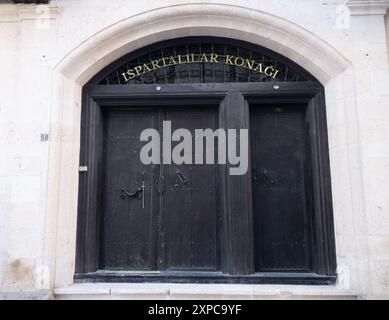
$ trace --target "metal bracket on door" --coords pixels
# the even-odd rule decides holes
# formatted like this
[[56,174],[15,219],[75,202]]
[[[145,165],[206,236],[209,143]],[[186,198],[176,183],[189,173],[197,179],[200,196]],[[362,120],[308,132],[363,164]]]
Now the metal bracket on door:
[[141,187],[136,190],[137,191],[131,192],[126,189],[121,189],[121,197],[122,199],[131,198],[136,198],[141,201],[143,190]]
[[267,170],[263,170],[263,173],[265,177],[271,184],[275,184],[276,182],[271,175]]
[[126,189],[121,189],[121,197],[122,199],[131,198],[135,198],[139,200],[142,200],[142,207],[144,210],[145,206],[145,184],[144,179],[142,185],[142,186],[137,189],[136,191],[132,192]]
[[[188,183],[188,181],[186,177],[178,170],[177,169],[176,174],[179,180],[183,185],[187,185]],[[177,182],[176,182],[174,186],[175,187],[177,188],[179,186]]]

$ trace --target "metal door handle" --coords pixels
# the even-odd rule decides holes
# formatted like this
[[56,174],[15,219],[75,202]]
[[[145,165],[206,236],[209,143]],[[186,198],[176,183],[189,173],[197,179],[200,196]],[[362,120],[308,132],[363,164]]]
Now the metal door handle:
[[143,188],[141,187],[136,190],[137,191],[131,192],[126,189],[121,189],[121,197],[122,199],[131,198],[137,198],[139,201],[142,197],[143,192]]
[[121,197],[122,199],[131,198],[135,198],[139,200],[142,200],[142,207],[144,210],[145,206],[145,182],[143,178],[142,184],[143,185],[136,190],[137,191],[131,192],[125,188],[121,189]]

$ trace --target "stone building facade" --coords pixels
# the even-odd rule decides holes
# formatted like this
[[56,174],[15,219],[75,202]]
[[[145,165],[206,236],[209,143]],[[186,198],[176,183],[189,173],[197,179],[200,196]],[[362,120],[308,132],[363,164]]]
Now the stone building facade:
[[[248,299],[275,298],[389,298],[389,0],[310,0],[260,1],[242,0],[220,1],[165,0],[153,1],[53,0],[46,4],[0,3],[0,147],[0,297],[51,298],[238,298]],[[286,57],[313,75],[322,84],[325,93],[337,270],[335,283],[327,285],[291,284],[239,284],[145,283],[76,283],[74,279],[77,241],[77,214],[79,191],[81,118],[83,86],[108,65],[129,53],[161,41],[195,36],[235,39],[261,46]]]

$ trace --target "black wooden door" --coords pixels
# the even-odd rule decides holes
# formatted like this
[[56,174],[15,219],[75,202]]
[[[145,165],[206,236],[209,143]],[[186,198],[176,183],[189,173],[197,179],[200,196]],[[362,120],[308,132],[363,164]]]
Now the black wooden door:
[[256,271],[307,271],[311,269],[311,258],[310,224],[309,217],[312,215],[310,211],[310,185],[311,175],[308,154],[307,131],[305,119],[305,112],[303,107],[284,106],[253,106],[250,110],[250,117],[253,181],[253,201],[255,252]]
[[103,269],[137,269],[150,270],[155,269],[157,248],[156,247],[158,206],[158,191],[155,181],[158,180],[159,170],[159,165],[144,165],[140,160],[140,151],[145,142],[140,142],[140,134],[145,128],[158,128],[158,110],[144,109],[136,110],[119,110],[111,111],[106,114],[105,147],[104,153],[105,162],[104,169],[105,183],[104,194],[105,198],[103,220]]
[[[163,174],[166,184],[166,188],[163,200],[163,216],[162,225],[165,248],[165,264],[164,269],[193,270],[216,270],[218,266],[218,210],[216,189],[217,177],[217,165],[211,164],[194,164],[195,129],[215,129],[218,122],[216,110],[200,107],[190,109],[185,108],[165,111],[165,119],[171,121],[173,131],[180,128],[188,129],[192,133],[193,159],[192,164],[175,165],[177,164],[163,165]],[[172,145],[173,149],[180,142],[175,142]]]
[[[104,154],[105,194],[103,219],[102,268],[110,270],[217,270],[219,262],[218,220],[218,196],[216,192],[217,175],[216,165],[206,164],[189,164],[143,165],[140,159],[140,151],[145,142],[140,142],[140,134],[144,129],[151,128],[158,129],[162,135],[162,121],[171,121],[172,131],[181,128],[189,130],[192,135],[192,143],[194,147],[195,129],[214,129],[218,120],[216,110],[208,108],[183,106],[182,108],[118,109],[106,113],[105,146]],[[173,141],[172,149],[179,143]]]

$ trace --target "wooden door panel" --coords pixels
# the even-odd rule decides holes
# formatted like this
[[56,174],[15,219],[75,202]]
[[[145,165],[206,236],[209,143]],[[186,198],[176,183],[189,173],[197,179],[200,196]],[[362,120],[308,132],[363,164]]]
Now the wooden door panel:
[[[104,232],[104,268],[109,269],[154,269],[156,258],[155,246],[156,228],[156,187],[154,181],[158,169],[154,166],[141,164],[139,154],[144,142],[140,142],[140,134],[143,129],[157,127],[157,112],[149,110],[133,110],[131,111],[112,111],[107,114],[105,159],[105,174],[106,178],[105,197]],[[145,182],[144,195],[145,199],[144,204],[140,197],[128,197],[123,193],[123,189],[132,193],[142,186]]]
[[[163,170],[166,181],[166,191],[164,197],[163,225],[166,247],[166,260],[165,269],[204,270],[216,270],[218,258],[218,233],[217,229],[218,217],[216,202],[216,165],[197,165],[189,164],[173,165],[165,165]],[[214,129],[217,122],[217,113],[213,110],[201,107],[196,109],[166,110],[166,120],[172,121],[172,133],[175,129],[182,128],[190,130],[193,138],[192,143],[194,147],[194,129]],[[172,148],[179,143],[174,141]]]
[[310,175],[306,157],[306,132],[303,108],[293,107],[267,107],[259,106],[251,108],[250,124],[251,134],[254,204],[255,262],[257,271],[307,271],[310,267],[310,244],[308,230],[310,212],[307,207],[306,180]]

